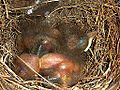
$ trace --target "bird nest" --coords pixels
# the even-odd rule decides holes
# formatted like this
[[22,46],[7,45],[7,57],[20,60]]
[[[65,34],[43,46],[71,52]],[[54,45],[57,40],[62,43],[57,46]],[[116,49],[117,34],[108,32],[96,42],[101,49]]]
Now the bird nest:
[[[46,83],[46,84],[51,86],[55,89],[59,90],[60,89],[62,90],[63,88],[57,86],[41,77],[42,78],[40,81],[34,80],[30,80],[26,81],[22,79],[11,70],[11,64],[14,58],[14,57],[18,55],[20,51],[17,47],[16,40],[19,40],[21,37],[20,25],[19,24],[21,20],[21,18],[32,16],[40,17],[43,16],[47,22],[53,22],[49,24],[52,25],[56,24],[59,21],[69,22],[73,21],[79,25],[83,31],[87,33],[90,32],[95,31],[98,33],[97,34],[93,40],[92,44],[88,51],[86,53],[89,59],[86,62],[86,67],[84,71],[84,78],[81,79],[77,84],[73,86],[68,88],[67,87],[64,89],[81,90],[118,90],[120,85],[119,78],[120,80],[120,66],[119,68],[120,60],[120,8],[120,4],[119,0],[66,0],[33,0],[1,0],[0,3],[0,36],[0,86],[0,90],[47,90],[51,89],[37,83]],[[37,9],[44,6],[48,7],[49,3],[57,2],[59,1],[59,4],[57,4],[56,8],[52,9],[48,12],[42,12],[43,8],[41,11],[33,13],[37,10]]]

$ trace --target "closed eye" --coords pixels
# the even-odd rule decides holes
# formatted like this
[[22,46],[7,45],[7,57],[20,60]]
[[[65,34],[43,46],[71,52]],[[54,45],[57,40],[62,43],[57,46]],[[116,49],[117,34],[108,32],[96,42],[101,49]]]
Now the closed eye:
[[82,38],[81,36],[76,46],[77,48],[81,48],[86,45],[87,41],[87,38],[86,38],[82,36]]
[[81,36],[78,44],[78,45],[83,44],[84,40],[83,36],[82,38]]

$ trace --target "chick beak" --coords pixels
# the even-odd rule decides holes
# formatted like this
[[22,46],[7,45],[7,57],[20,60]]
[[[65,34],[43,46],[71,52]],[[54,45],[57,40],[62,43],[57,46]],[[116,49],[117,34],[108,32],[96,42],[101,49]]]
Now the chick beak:
[[97,32],[95,31],[88,33],[87,35],[89,39],[88,40],[88,44],[85,50],[84,51],[84,52],[88,51],[88,50],[90,47],[92,43],[93,38],[96,36]]

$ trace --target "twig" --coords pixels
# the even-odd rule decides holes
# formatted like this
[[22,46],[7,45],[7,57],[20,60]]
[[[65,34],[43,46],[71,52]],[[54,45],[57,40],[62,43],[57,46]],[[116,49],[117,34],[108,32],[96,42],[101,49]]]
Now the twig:
[[2,0],[5,7],[3,8],[5,8],[6,18],[9,19],[8,8],[5,0]]

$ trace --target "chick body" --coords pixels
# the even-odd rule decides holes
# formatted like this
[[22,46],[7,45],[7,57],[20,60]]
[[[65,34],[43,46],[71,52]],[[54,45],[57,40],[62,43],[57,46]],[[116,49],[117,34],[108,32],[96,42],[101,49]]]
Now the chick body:
[[25,53],[26,54],[21,54],[18,59],[17,57],[13,62],[13,67],[12,65],[13,72],[14,70],[16,74],[25,80],[34,79],[35,77],[35,72],[31,69],[33,69],[37,72],[39,72],[39,60],[38,56],[34,55],[27,54]]

